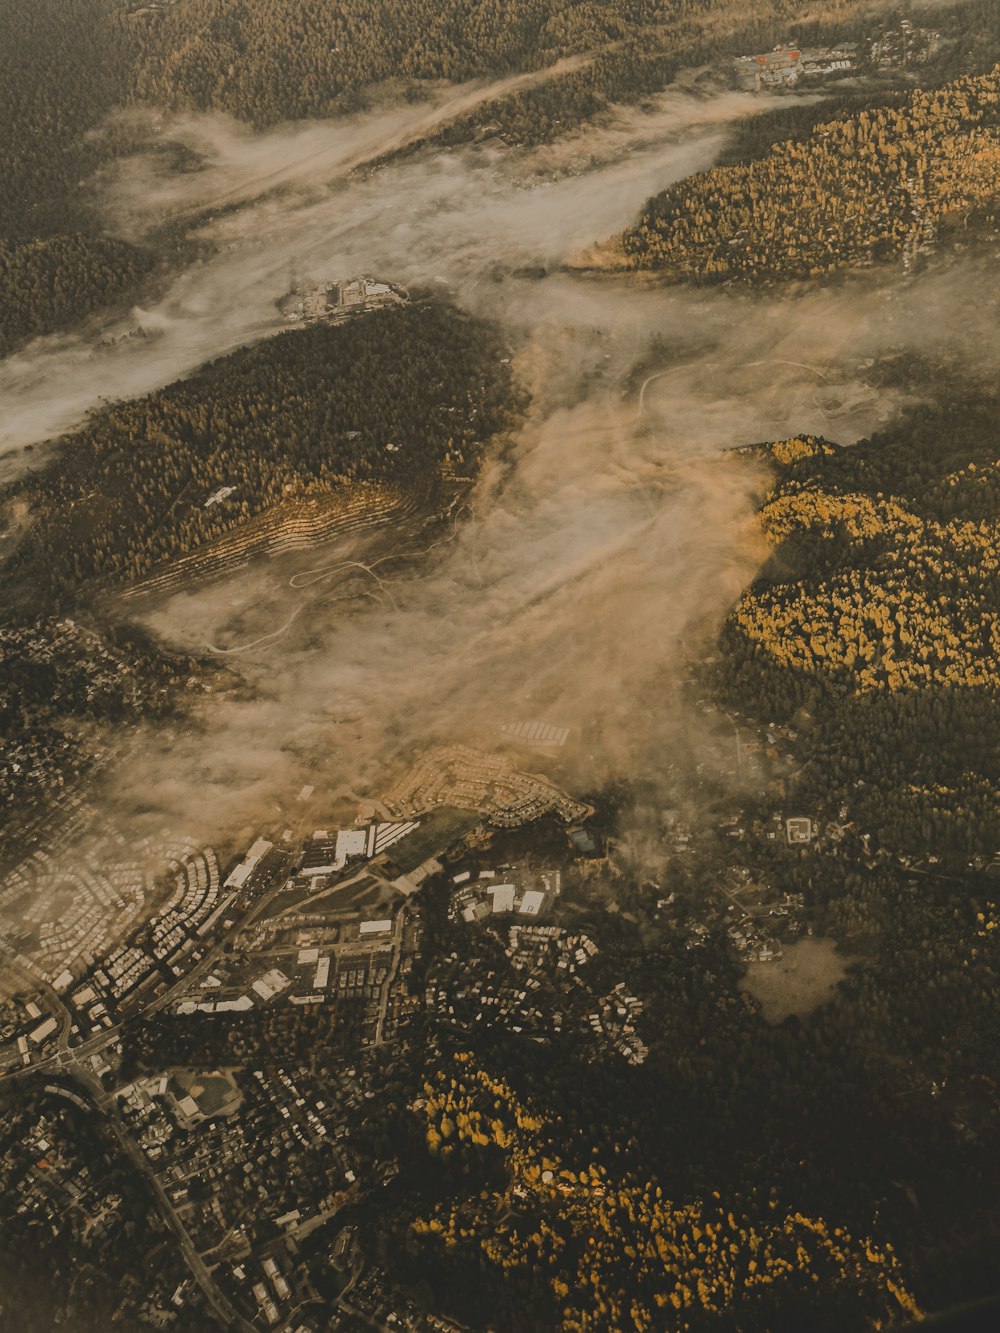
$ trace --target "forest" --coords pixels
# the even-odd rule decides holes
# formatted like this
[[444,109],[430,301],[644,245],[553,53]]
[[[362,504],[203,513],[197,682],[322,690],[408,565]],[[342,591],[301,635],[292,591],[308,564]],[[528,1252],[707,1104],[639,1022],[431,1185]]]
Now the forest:
[[[373,1090],[350,1126],[351,1145],[367,1165],[395,1160],[401,1171],[354,1212],[368,1254],[428,1306],[473,1326],[608,1333],[630,1328],[824,1330],[895,1325],[991,1291],[1000,1239],[997,1096],[1000,1079],[1000,591],[1000,395],[955,373],[933,375],[937,397],[852,447],[806,435],[754,447],[769,476],[759,513],[772,555],[725,625],[714,665],[698,677],[716,705],[760,724],[795,723],[802,765],[770,798],[845,827],[837,845],[730,852],[780,892],[803,892],[817,933],[833,934],[851,955],[847,981],[812,1018],[769,1025],[748,995],[721,929],[693,952],[667,927],[655,943],[619,915],[576,913],[645,1004],[649,1062],[633,1068],[572,1038],[546,1045],[502,1030],[460,1032],[417,1010],[401,1041],[375,1063]],[[443,468],[473,472],[484,442],[510,426],[520,406],[496,331],[438,303],[289,333],[237,353],[138,401],[104,408],[64,442],[59,466],[20,481],[6,497],[27,500],[34,522],[3,573],[9,600],[31,587],[34,603],[0,631],[0,797],[16,830],[87,771],[86,727],[166,712],[193,663],[165,661],[130,630],[92,629],[80,609],[97,585],[126,583],[230,531],[281,500],[381,480],[424,498]],[[386,4],[377,34],[362,2],[181,0],[155,15],[113,0],[10,0],[0,8],[0,74],[0,99],[17,83],[38,94],[0,107],[16,131],[0,147],[6,189],[0,201],[0,353],[127,293],[153,260],[100,234],[79,184],[115,146],[114,136],[85,138],[113,105],[151,100],[229,110],[257,124],[353,109],[373,80],[457,78],[516,69],[615,42],[593,65],[488,108],[505,138],[533,143],[671,77],[673,54],[636,54],[645,26],[675,21],[697,36],[742,7],[724,1]],[[952,46],[954,81],[944,90],[777,113],[742,127],[724,165],[656,200],[630,242],[633,263],[703,280],[808,275],[902,254],[963,217],[991,211],[997,160],[998,77],[970,75]],[[114,1145],[67,1101],[34,1089],[3,1110],[1,1184],[12,1197],[47,1170],[27,1146],[44,1132],[59,1168],[90,1169],[93,1210],[120,1199],[97,1247],[79,1209],[53,1210],[52,1234],[13,1212],[2,1219],[0,1287],[38,1291],[39,1254],[46,1258],[41,1307],[0,1328],[105,1327],[114,1308],[127,1328],[148,1291],[184,1276],[142,1189],[115,1164]],[[132,1019],[124,1032],[127,1068],[300,1059],[322,1069],[356,1044],[361,1016],[335,1006],[254,1012],[223,1028],[207,1017]],[[412,900],[424,926],[413,996],[436,959],[459,959],[472,977],[501,945],[447,919],[448,882],[437,878]],[[622,887],[629,900],[705,891],[678,856],[656,884]],[[761,46],[805,5],[768,0],[750,37]],[[828,209],[828,227],[802,226],[803,207]],[[979,0],[962,11],[985,24],[999,7]]]
[[832,813],[846,802],[858,825],[885,847],[909,854],[992,855],[1000,845],[998,744],[1000,617],[996,572],[1000,551],[1000,439],[995,392],[959,381],[934,404],[912,407],[896,424],[847,449],[806,437],[765,448],[777,477],[760,515],[773,555],[726,625],[721,688],[733,705],[757,717],[809,716],[811,763],[802,775],[802,790]]
[[[665,87],[681,67],[710,66],[725,77],[724,58],[792,39],[804,42],[866,39],[872,26],[863,0],[837,0],[817,22],[807,0],[757,0],[749,14],[743,0],[522,0],[513,5],[489,0],[396,0],[379,6],[376,25],[370,0],[178,0],[155,9],[124,0],[8,0],[0,9],[0,119],[6,128],[0,147],[0,357],[28,338],[71,326],[102,307],[135,298],[160,261],[171,262],[174,241],[162,236],[145,247],[106,236],[92,200],[94,175],[117,156],[135,150],[143,131],[130,110],[224,111],[259,129],[290,119],[338,115],[433,91],[443,82],[544,70],[568,56],[580,61],[532,87],[505,94],[445,126],[432,140],[437,147],[465,143],[489,133],[515,145],[547,142],[608,113],[617,104],[638,102]],[[936,10],[935,23],[949,38],[924,81],[929,87],[947,76],[980,72],[1000,57],[1000,14],[989,0]],[[646,239],[632,257],[659,266],[675,260]],[[760,134],[748,129],[745,136],[760,145]]]
[[[132,56],[131,95],[163,104],[222,109],[259,127],[290,118],[327,115],[365,105],[365,89],[386,82],[402,87],[544,69],[565,57],[598,52],[621,43],[637,52],[657,45],[661,54],[706,47],[740,32],[740,42],[772,45],[784,35],[784,27],[813,8],[802,0],[755,0],[751,15],[739,0],[485,0],[390,0],[379,6],[377,23],[369,0],[178,0],[161,13],[131,24]],[[858,0],[838,0],[826,7],[831,23],[852,17],[864,7]],[[615,96],[613,86],[601,88],[600,76],[593,82],[596,94]],[[621,92],[628,87],[624,65],[619,72]],[[649,91],[638,81],[634,91]]]
[[[604,1331],[626,1327],[825,1329],[898,1325],[991,1292],[992,1257],[1000,1240],[997,1181],[1000,982],[998,697],[995,569],[1000,517],[998,401],[993,388],[926,366],[905,371],[937,386],[937,402],[914,405],[888,428],[850,448],[808,435],[748,449],[771,469],[759,516],[773,554],[724,627],[714,664],[697,682],[723,708],[762,727],[795,723],[799,771],[758,801],[811,811],[821,827],[841,827],[837,839],[797,850],[764,841],[731,846],[727,858],[779,893],[803,893],[816,932],[833,934],[853,962],[834,999],[807,1019],[768,1024],[746,993],[721,929],[694,952],[663,923],[658,947],[623,920],[576,907],[574,929],[585,924],[646,1007],[647,1064],[627,1069],[566,1031],[557,1043],[527,1041],[497,1027],[443,1023],[431,1012],[415,1020],[356,1139],[376,1160],[393,1150],[404,1169],[361,1222],[374,1253],[414,1297],[475,1327],[497,1318],[528,1328]],[[466,988],[496,965],[499,942],[488,928],[477,938],[447,917],[450,882],[443,876],[423,889],[424,957],[414,972],[417,989],[437,959],[466,972]],[[675,859],[646,897],[692,903],[704,892],[703,873]],[[660,919],[639,888],[622,898],[648,927]]]
[[[320,325],[286,332],[208,365],[189,378],[140,399],[109,406],[63,442],[60,464],[16,482],[5,497],[26,500],[34,522],[6,566],[7,583],[52,607],[70,605],[86,585],[128,582],[224,533],[285,498],[340,491],[358,481],[382,481],[429,500],[443,467],[474,471],[483,445],[512,421],[519,400],[495,329],[444,304],[429,302],[361,316],[338,326]],[[213,493],[228,486],[233,492],[207,506]]]
[[627,268],[654,269],[676,278],[705,281],[816,278],[844,267],[926,252],[946,227],[967,226],[972,218],[993,226],[998,195],[997,172],[1000,153],[1000,65],[989,74],[958,79],[934,91],[915,91],[898,105],[884,105],[815,126],[806,138],[776,143],[764,157],[733,165],[718,166],[678,183],[648,203],[637,224],[620,238]]
[[[354,482],[384,483],[421,504],[433,505],[442,475],[474,476],[483,446],[514,421],[521,404],[496,330],[446,305],[430,302],[357,317],[346,324],[293,330],[209,364],[193,376],[140,399],[104,407],[63,442],[59,464],[12,482],[0,499],[27,503],[29,526],[3,567],[4,626],[0,630],[0,798],[8,814],[0,851],[18,839],[93,768],[92,723],[124,728],[178,708],[182,684],[203,672],[192,661],[167,657],[133,626],[94,622],[89,611],[95,591],[130,581],[199,548],[286,500],[348,494]],[[206,507],[214,492],[234,488]]]
[[87,316],[133,293],[139,281],[151,271],[155,263],[153,253],[116,238],[70,233],[11,243],[0,240],[0,357],[9,353],[23,340],[82,322]]
[[99,128],[126,94],[127,55],[120,41],[119,9],[108,0],[9,0],[0,9],[0,180],[0,358],[25,339],[79,323],[96,310],[128,296],[153,267],[154,257],[145,249],[103,234],[90,205],[88,178],[120,144],[121,129]]

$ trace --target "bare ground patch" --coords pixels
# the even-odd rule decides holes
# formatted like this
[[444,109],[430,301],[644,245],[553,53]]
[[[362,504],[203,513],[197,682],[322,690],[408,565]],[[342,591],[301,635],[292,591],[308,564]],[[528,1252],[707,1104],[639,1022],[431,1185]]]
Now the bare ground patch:
[[833,998],[838,984],[847,973],[847,959],[838,953],[835,940],[810,936],[785,947],[783,959],[771,962],[757,962],[748,964],[743,986],[758,1002],[767,1021],[776,1023],[791,1015],[805,1016]]

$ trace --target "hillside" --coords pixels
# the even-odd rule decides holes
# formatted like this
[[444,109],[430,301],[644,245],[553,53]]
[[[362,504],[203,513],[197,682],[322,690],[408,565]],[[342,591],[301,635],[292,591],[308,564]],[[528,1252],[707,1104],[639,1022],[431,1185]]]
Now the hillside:
[[[409,1225],[430,1272],[461,1290],[463,1262],[477,1267],[491,1287],[501,1275],[509,1292],[521,1288],[539,1326],[583,1333],[625,1328],[704,1327],[713,1319],[730,1328],[768,1327],[778,1310],[784,1319],[792,1309],[814,1328],[836,1310],[846,1323],[919,1314],[895,1258],[869,1240],[859,1240],[823,1219],[768,1209],[753,1217],[717,1193],[708,1199],[676,1201],[656,1182],[604,1164],[608,1144],[577,1161],[563,1159],[569,1146],[560,1130],[466,1052],[455,1053],[446,1070],[437,1069],[425,1083],[419,1109],[429,1154],[442,1160],[442,1174],[460,1173],[485,1187],[478,1196],[447,1195]],[[501,1229],[490,1224],[498,1215],[508,1219]]]
[[71,604],[83,585],[129,582],[202,547],[278,502],[308,495],[336,494],[356,482],[388,484],[422,498],[430,498],[442,469],[474,468],[483,444],[507,425],[518,402],[493,329],[442,304],[420,304],[361,317],[340,326],[321,325],[284,333],[215,362],[193,376],[143,398],[106,408],[65,442],[60,464],[16,484],[4,498],[26,500],[33,522],[6,566],[7,578],[53,605]]
[[[104,221],[93,210],[92,182],[97,169],[135,148],[143,132],[124,110],[223,111],[257,128],[310,117],[328,117],[438,92],[445,83],[537,72],[538,84],[506,90],[440,128],[430,140],[437,148],[469,142],[487,134],[520,146],[548,142],[662,90],[683,67],[706,67],[725,83],[729,56],[771,48],[779,40],[865,42],[875,30],[866,0],[836,0],[818,20],[808,0],[704,0],[524,0],[499,6],[489,0],[393,0],[374,11],[368,0],[176,0],[151,8],[134,0],[10,0],[0,8],[0,170],[0,357],[8,354],[28,338],[69,327],[103,307],[138,296],[143,278],[173,255],[158,241],[162,254],[103,235]],[[940,52],[921,72],[926,87],[953,73],[978,72],[1000,56],[1000,13],[987,0],[935,9],[934,23],[947,36]],[[568,57],[573,67],[551,68]]]
[[816,126],[805,139],[778,143],[762,158],[737,165],[721,166],[682,181],[649,202],[636,225],[621,237],[622,261],[627,268],[656,270],[680,279],[719,281],[735,278],[746,281],[821,276],[841,268],[886,259],[912,258],[933,246],[944,229],[977,220],[992,228],[1000,187],[1000,65],[989,74],[957,80],[936,91],[916,91],[898,106],[883,106]]
[[[547,68],[562,58],[595,52],[619,43],[631,45],[633,58],[644,50],[678,59],[683,50],[729,38],[738,31],[741,42],[774,44],[787,25],[815,10],[806,0],[754,0],[752,7],[735,0],[519,0],[501,5],[489,0],[388,0],[375,11],[368,0],[176,0],[161,12],[130,23],[132,50],[131,95],[167,104],[221,109],[259,126],[290,118],[331,114],[358,106],[365,88],[388,80],[398,85],[465,80]],[[829,23],[851,18],[863,8],[859,0],[838,0],[824,7]],[[622,69],[620,89],[602,86],[600,73],[591,83],[594,98],[625,94],[629,85]],[[647,91],[640,76],[633,91]]]
[[872,439],[846,449],[811,439],[785,442],[768,450],[777,473],[760,515],[774,555],[763,573],[743,597],[725,632],[727,692],[738,706],[761,718],[790,718],[802,708],[809,714],[812,763],[802,776],[803,792],[834,816],[840,806],[882,846],[903,854],[936,853],[966,856],[1000,847],[1000,768],[995,757],[1000,750],[1000,600],[996,575],[1000,558],[1000,439],[997,398],[983,390],[918,409]]
[[23,339],[75,324],[97,309],[129,294],[153,266],[153,256],[142,248],[101,235],[99,223],[90,210],[86,180],[114,148],[114,135],[93,133],[126,94],[128,61],[121,43],[117,7],[108,0],[29,0],[9,0],[0,10],[0,179],[0,357],[9,354]]
[[[938,372],[939,404],[915,408],[877,436],[847,448],[808,435],[748,449],[772,469],[759,514],[773,554],[728,621],[713,665],[697,671],[692,691],[740,720],[746,734],[794,736],[795,765],[747,801],[736,840],[715,863],[677,857],[640,890],[616,880],[616,901],[658,930],[656,946],[597,905],[573,913],[574,930],[585,923],[645,1005],[649,1060],[634,1068],[595,1058],[582,1039],[534,1045],[501,1024],[461,1020],[463,996],[475,1017],[483,978],[501,976],[513,953],[501,928],[476,930],[449,912],[450,871],[424,889],[426,996],[446,999],[412,1031],[409,1049],[393,1054],[359,1136],[376,1159],[392,1145],[401,1174],[362,1215],[361,1228],[403,1288],[469,1327],[504,1324],[604,1333],[625,1327],[710,1329],[909,1327],[920,1312],[987,1295],[998,1227],[995,1167],[1000,915],[991,858],[1000,842],[996,560],[1000,539],[1000,404],[992,390]],[[741,871],[774,894],[802,897],[816,935],[832,934],[852,962],[833,999],[807,1017],[770,1025],[747,995],[722,930],[695,944],[663,923],[684,920],[712,877],[739,884]],[[773,840],[775,811],[809,811],[818,834],[808,847]]]

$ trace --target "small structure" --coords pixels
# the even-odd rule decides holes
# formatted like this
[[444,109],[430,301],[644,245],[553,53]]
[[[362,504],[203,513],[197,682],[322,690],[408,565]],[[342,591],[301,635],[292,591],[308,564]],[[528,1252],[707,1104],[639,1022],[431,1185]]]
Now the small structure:
[[392,923],[391,919],[362,921],[359,926],[359,935],[362,937],[378,936],[390,933],[392,929]]
[[814,835],[812,820],[806,816],[788,818],[785,822],[786,838],[789,845],[798,845],[811,843]]
[[538,721],[527,721],[501,725],[500,732],[505,740],[522,743],[536,749],[559,749],[565,745],[570,735],[569,729]]
[[408,303],[409,298],[406,288],[362,275],[343,282],[327,281],[314,286],[297,288],[278,301],[279,309],[288,321],[294,323],[339,322],[360,313]]

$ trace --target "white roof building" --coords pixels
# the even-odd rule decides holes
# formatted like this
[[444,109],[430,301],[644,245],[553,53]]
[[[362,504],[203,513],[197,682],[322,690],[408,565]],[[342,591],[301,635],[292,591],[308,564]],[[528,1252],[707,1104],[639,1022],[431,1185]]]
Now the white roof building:
[[510,912],[514,909],[515,888],[514,884],[503,884],[489,887],[488,892],[492,897],[493,901],[492,908],[493,913]]
[[238,889],[243,886],[253,871],[273,844],[262,838],[258,838],[253,844],[246,854],[243,861],[234,868],[225,882],[225,887]]
[[519,907],[519,912],[526,915],[537,915],[541,909],[545,900],[545,896],[543,892],[536,890],[527,890],[524,894]]
[[392,923],[391,919],[382,919],[362,922],[359,927],[359,934],[363,936],[377,935],[389,933],[392,928]]
[[368,830],[364,828],[352,828],[341,830],[337,833],[335,869],[342,869],[350,857],[365,857],[367,853],[368,839]]
[[50,1036],[55,1033],[59,1025],[56,1019],[51,1017],[30,1033],[30,1039],[34,1044],[39,1045]]

